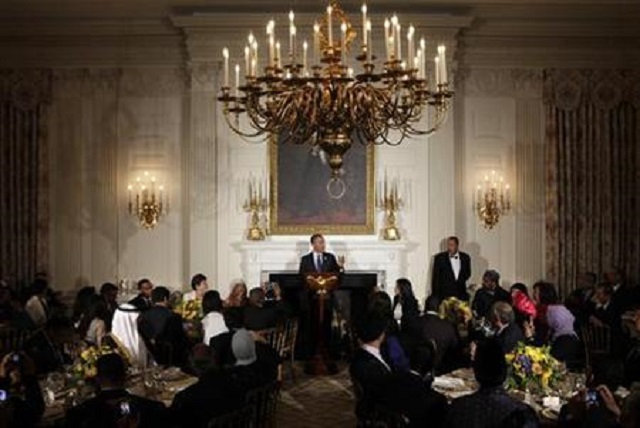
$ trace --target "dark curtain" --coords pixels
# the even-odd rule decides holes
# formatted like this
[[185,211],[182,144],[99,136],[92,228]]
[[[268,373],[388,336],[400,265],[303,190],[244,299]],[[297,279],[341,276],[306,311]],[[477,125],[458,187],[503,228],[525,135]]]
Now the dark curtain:
[[591,71],[585,70],[553,70],[545,73],[546,141],[546,262],[548,278],[556,283],[564,296],[574,288],[577,274],[588,271],[599,273],[620,267],[632,278],[638,279],[640,256],[640,77],[637,72],[608,70]]
[[36,272],[46,270],[48,262],[48,222],[47,149],[45,135],[45,115],[51,92],[51,82],[50,73],[39,70],[0,70],[0,278],[14,282],[27,282],[32,280]]

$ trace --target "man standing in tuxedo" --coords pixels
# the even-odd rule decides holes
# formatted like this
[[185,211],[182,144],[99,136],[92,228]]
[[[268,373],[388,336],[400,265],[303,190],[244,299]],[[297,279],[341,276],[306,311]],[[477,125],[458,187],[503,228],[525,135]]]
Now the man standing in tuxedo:
[[452,236],[447,239],[447,251],[436,254],[434,258],[432,278],[432,294],[443,300],[449,297],[456,297],[462,300],[468,300],[469,296],[466,290],[466,284],[471,275],[471,265],[470,256],[466,253],[459,251],[459,240],[456,236]]

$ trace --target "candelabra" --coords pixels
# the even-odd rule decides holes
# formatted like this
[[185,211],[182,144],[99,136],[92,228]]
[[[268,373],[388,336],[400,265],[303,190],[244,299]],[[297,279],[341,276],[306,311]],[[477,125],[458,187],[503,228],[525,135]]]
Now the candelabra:
[[399,196],[397,179],[393,179],[390,183],[385,174],[384,181],[377,187],[376,205],[379,210],[384,212],[384,225],[381,231],[382,239],[391,241],[400,240],[401,238],[400,232],[397,226],[397,214],[404,204],[403,200]]
[[[447,75],[445,47],[441,45],[434,49],[434,80],[427,77],[427,44],[425,39],[416,40],[415,27],[409,24],[405,35],[397,15],[384,20],[384,40],[376,41],[386,47],[386,61],[376,70],[371,23],[366,5],[362,6],[362,30],[360,48],[352,55],[352,44],[358,37],[355,29],[337,3],[332,0],[321,18],[313,26],[313,45],[300,41],[293,12],[289,12],[289,50],[284,52],[276,34],[275,21],[269,21],[266,28],[267,52],[266,66],[261,70],[257,38],[250,32],[244,52],[244,81],[241,81],[241,64],[235,64],[233,87],[230,81],[229,49],[223,48],[224,79],[218,100],[223,104],[223,114],[231,130],[244,137],[277,137],[283,143],[310,144],[325,152],[332,172],[331,181],[340,181],[343,173],[343,157],[354,141],[370,144],[398,145],[407,137],[432,134],[444,121],[453,95]],[[418,129],[424,113],[430,111],[433,117],[430,129]],[[241,122],[241,114],[248,120]],[[358,62],[360,70],[353,69]],[[407,42],[403,51],[403,39]]]
[[249,180],[248,189],[248,196],[243,206],[243,210],[249,214],[249,227],[247,231],[247,240],[256,241],[264,240],[266,236],[266,232],[262,227],[261,217],[267,212],[269,203],[268,200],[266,187],[261,183],[257,183],[253,178]]
[[501,217],[505,216],[510,212],[511,208],[510,185],[504,183],[503,177],[498,177],[493,170],[490,175],[486,175],[482,184],[477,185],[474,209],[482,225],[489,230],[493,229],[498,223]]
[[145,171],[142,178],[137,176],[135,185],[128,184],[128,208],[129,214],[135,216],[138,220],[141,226],[148,230],[153,229],[157,224],[161,216],[164,215],[164,185],[158,185],[156,190],[156,177],[150,175]]

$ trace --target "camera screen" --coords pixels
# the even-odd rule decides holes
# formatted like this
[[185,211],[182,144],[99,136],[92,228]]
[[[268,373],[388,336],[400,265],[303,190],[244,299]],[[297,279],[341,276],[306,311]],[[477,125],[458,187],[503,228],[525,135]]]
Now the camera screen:
[[127,402],[123,402],[121,403],[120,404],[120,411],[121,415],[125,416],[130,414],[131,412],[130,404]]
[[596,405],[598,402],[598,395],[597,391],[593,390],[587,390],[585,400],[588,405]]
[[0,402],[3,402],[7,400],[7,395],[8,397],[7,391],[3,390],[0,390]]

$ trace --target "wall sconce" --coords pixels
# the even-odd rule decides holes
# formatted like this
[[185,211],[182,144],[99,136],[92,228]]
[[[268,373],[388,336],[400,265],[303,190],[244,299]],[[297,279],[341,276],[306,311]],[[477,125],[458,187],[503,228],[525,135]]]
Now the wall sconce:
[[400,240],[401,236],[397,224],[397,213],[405,203],[399,195],[398,188],[398,180],[394,179],[389,182],[385,173],[384,181],[377,186],[376,207],[380,210],[384,212],[384,225],[381,231],[382,239],[391,241]]
[[478,184],[475,196],[474,210],[485,229],[491,230],[497,225],[501,217],[507,215],[511,209],[510,190],[509,184],[505,184],[502,176],[498,177],[495,171],[491,171],[490,175],[485,176],[484,183]]
[[164,215],[164,185],[158,185],[156,190],[156,176],[151,176],[145,170],[142,178],[137,176],[135,185],[128,184],[128,208],[129,214],[135,216],[138,220],[141,226],[148,230],[153,229],[157,224],[161,216]]

